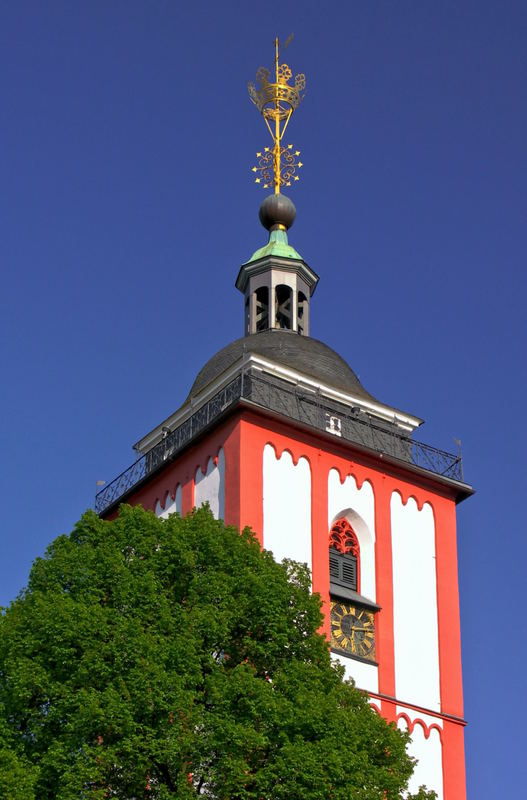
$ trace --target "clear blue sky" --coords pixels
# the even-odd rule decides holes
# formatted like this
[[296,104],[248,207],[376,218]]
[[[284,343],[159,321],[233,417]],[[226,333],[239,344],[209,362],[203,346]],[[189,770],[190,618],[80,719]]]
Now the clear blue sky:
[[253,185],[250,166],[269,136],[245,89],[260,64],[272,62],[272,37],[296,33],[287,60],[307,74],[307,97],[289,127],[291,140],[303,153],[303,180],[291,193],[299,214],[289,239],[321,277],[312,306],[312,334],[342,353],[375,397],[426,419],[418,438],[445,449],[455,449],[453,437],[462,438],[466,478],[479,492],[459,508],[459,544],[469,798],[490,800],[524,793],[525,560],[525,315],[527,231],[527,3],[494,1],[322,2],[28,2],[0,4],[0,214],[2,391],[1,414],[3,520],[0,568],[0,603],[8,603],[25,584],[30,564],[56,535],[67,531],[93,499],[96,479],[111,479],[133,460],[131,444],[181,404],[198,369],[215,350],[242,334],[243,300],[233,285],[239,267],[266,238],[256,216],[264,192]]

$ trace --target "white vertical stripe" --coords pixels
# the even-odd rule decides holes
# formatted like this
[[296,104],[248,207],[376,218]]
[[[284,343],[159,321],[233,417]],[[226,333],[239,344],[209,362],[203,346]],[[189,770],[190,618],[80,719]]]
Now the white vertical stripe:
[[195,480],[195,506],[198,508],[206,502],[208,502],[215,519],[224,519],[225,489],[225,462],[224,451],[220,448],[216,465],[211,457],[209,459],[205,474],[202,473],[201,468],[197,468]]
[[343,665],[345,670],[345,679],[353,678],[357,687],[363,690],[378,693],[379,689],[378,682],[378,667],[374,664],[370,664],[340,655],[336,653],[331,653],[331,659]]
[[[417,722],[411,734],[411,740],[407,750],[410,755],[418,760],[409,782],[408,789],[410,793],[417,793],[420,786],[425,785],[427,789],[434,790],[437,794],[438,800],[443,800],[442,747],[438,730],[430,729],[429,738],[425,738],[424,728]],[[401,729],[406,730],[407,726],[405,719],[400,719],[397,726]]]
[[420,512],[413,497],[404,506],[400,494],[394,491],[391,502],[392,544],[395,676],[396,694],[399,700],[434,710],[440,710],[439,660],[434,519],[431,505],[425,504]]
[[356,533],[360,549],[360,578],[361,594],[374,602],[376,598],[375,561],[375,527],[374,496],[371,484],[366,480],[358,490],[354,476],[348,475],[342,484],[338,470],[331,468],[328,478],[328,531],[334,521],[340,517],[346,517]]
[[309,462],[302,456],[295,465],[289,452],[285,450],[278,459],[272,445],[265,445],[263,457],[263,545],[265,549],[270,550],[278,561],[288,558],[307,564],[311,570],[312,561],[311,518],[311,475]]

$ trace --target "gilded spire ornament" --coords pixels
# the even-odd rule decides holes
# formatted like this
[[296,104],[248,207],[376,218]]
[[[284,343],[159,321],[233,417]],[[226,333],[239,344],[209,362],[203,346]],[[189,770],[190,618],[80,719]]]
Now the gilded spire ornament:
[[[293,148],[291,144],[283,145],[283,138],[293,112],[298,107],[304,96],[306,81],[305,74],[300,73],[295,76],[292,84],[293,74],[291,68],[285,63],[280,64],[279,47],[279,39],[275,38],[275,54],[274,83],[271,78],[271,70],[260,66],[256,75],[256,84],[249,82],[248,89],[250,98],[262,115],[273,140],[273,146],[265,148],[256,154],[259,162],[251,169],[256,174],[255,183],[262,184],[265,189],[274,188],[274,193],[279,195],[281,186],[291,187],[292,183],[299,180],[298,171],[303,165],[299,159],[300,151]],[[292,33],[285,44],[283,50],[288,46],[292,38]]]

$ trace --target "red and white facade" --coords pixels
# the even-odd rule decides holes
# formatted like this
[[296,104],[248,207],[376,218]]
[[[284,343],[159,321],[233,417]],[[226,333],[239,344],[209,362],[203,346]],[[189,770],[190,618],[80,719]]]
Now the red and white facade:
[[[360,593],[381,607],[375,616],[376,664],[339,656],[347,675],[370,694],[372,704],[385,718],[411,731],[411,752],[419,761],[410,788],[425,784],[445,800],[463,800],[465,793],[462,686],[456,542],[455,493],[441,481],[354,449],[348,442],[313,431],[297,429],[288,420],[281,421],[247,408],[238,410],[125,499],[132,504],[139,503],[161,516],[177,511],[184,514],[208,500],[215,515],[240,528],[250,526],[266,549],[271,550],[277,559],[291,558],[310,565],[314,590],[320,593],[326,610],[329,606],[329,532],[336,519],[347,518],[359,540]],[[329,621],[326,617],[326,632],[329,637]]]
[[[277,560],[288,558],[307,563],[311,570],[313,590],[321,595],[325,617],[324,631],[330,640],[330,598],[335,590],[330,578],[330,533],[336,521],[348,531],[357,569],[356,592],[374,615],[374,659],[333,653],[359,688],[368,693],[372,706],[388,720],[411,733],[410,753],[419,760],[409,790],[424,784],[437,792],[439,800],[465,800],[464,730],[456,537],[456,503],[473,493],[463,482],[415,465],[404,453],[364,445],[343,434],[338,416],[326,415],[327,425],[310,425],[257,402],[244,402],[243,391],[237,401],[221,407],[221,412],[182,445],[170,450],[134,484],[112,497],[100,511],[108,518],[116,514],[117,502],[139,503],[163,517],[175,512],[184,514],[208,501],[215,516],[240,529],[248,525]],[[251,372],[266,377],[274,391],[280,382],[350,410],[350,418],[361,413],[391,428],[394,441],[405,442],[420,420],[379,403],[365,392],[352,396],[310,374],[281,365],[282,342],[270,360],[250,351],[262,339],[258,333],[249,335],[241,357],[226,364],[173,415],[135,445],[144,458],[163,446],[167,432],[176,432],[237,376]],[[261,274],[276,267],[272,257],[252,262],[249,277],[237,280],[246,295],[246,309],[262,307],[259,283]],[[295,258],[279,258],[281,298],[284,286],[300,271],[305,278],[302,297],[305,304],[318,279],[294,252]],[[293,350],[299,340],[293,312],[289,336]],[[263,315],[273,328],[273,309]],[[304,316],[307,331],[307,306]]]

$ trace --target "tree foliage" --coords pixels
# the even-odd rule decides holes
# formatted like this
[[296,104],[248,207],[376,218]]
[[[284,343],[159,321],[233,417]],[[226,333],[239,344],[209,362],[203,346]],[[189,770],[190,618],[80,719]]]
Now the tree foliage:
[[[101,521],[92,511],[84,515],[70,535],[59,537],[33,566],[27,588],[0,617],[0,797],[12,800],[73,800],[194,798],[199,794],[220,800],[351,800],[391,800],[402,797],[413,766],[405,751],[408,736],[389,725],[371,709],[364,695],[342,680],[341,671],[331,664],[326,640],[317,632],[322,621],[319,598],[310,594],[308,570],[299,565],[275,563],[247,530],[241,534],[214,519],[206,508],[162,521],[143,509],[123,506],[116,521]],[[421,790],[419,798],[433,797]]]

